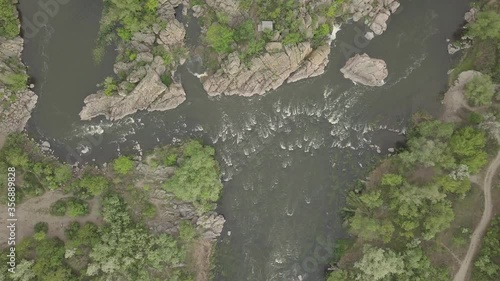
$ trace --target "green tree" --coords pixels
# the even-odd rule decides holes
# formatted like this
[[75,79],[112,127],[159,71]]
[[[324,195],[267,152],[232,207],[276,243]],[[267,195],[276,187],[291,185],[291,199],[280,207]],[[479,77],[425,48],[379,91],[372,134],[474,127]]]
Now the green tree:
[[95,176],[86,174],[80,181],[78,185],[86,191],[88,191],[91,195],[96,196],[100,195],[101,194],[106,190],[108,189],[110,184],[109,182],[104,176],[98,175]]
[[484,40],[489,39],[500,39],[500,14],[492,9],[488,11],[483,11],[478,13],[476,21],[471,24],[468,28],[469,30],[469,34],[473,36],[473,37],[477,37]]
[[449,142],[449,145],[452,151],[460,161],[461,164],[467,165],[471,173],[475,173],[486,164],[487,160],[487,155],[484,149],[486,142],[486,137],[484,132],[475,129],[475,128],[469,126],[460,129],[455,132]]
[[351,219],[350,224],[351,231],[362,239],[369,241],[377,240],[381,240],[387,243],[391,240],[392,235],[394,231],[394,227],[392,223],[388,220],[382,221],[369,217],[362,215],[357,212]]
[[490,76],[483,74],[478,75],[471,79],[471,81],[466,84],[465,89],[465,95],[470,103],[475,106],[486,105],[491,104],[495,91],[495,87]]
[[134,161],[132,160],[128,157],[124,156],[121,156],[114,160],[113,164],[113,168],[116,173],[120,175],[125,175],[127,174],[133,169],[134,165]]
[[193,203],[201,210],[210,210],[215,207],[214,203],[218,200],[222,185],[220,179],[218,166],[214,158],[215,150],[211,147],[201,145],[198,141],[191,141],[185,145],[183,152],[183,158],[182,163],[173,176],[168,180],[164,186],[166,190],[174,193],[179,199]]
[[16,265],[16,269],[14,273],[10,274],[10,278],[15,281],[26,281],[35,280],[35,274],[32,269],[35,261],[30,260],[32,261],[24,260],[24,259]]
[[88,204],[84,201],[80,199],[76,198],[71,198],[67,201],[66,206],[66,212],[68,216],[73,217],[83,216],[89,213]]
[[389,249],[378,248],[367,245],[363,250],[363,256],[361,260],[355,263],[354,267],[361,272],[360,273],[355,280],[366,281],[388,280],[388,277],[398,275],[404,273],[404,260],[397,254]]
[[214,24],[209,27],[207,32],[206,39],[208,43],[214,50],[220,54],[226,54],[232,52],[232,45],[234,41],[234,33],[232,29],[228,27],[218,24]]

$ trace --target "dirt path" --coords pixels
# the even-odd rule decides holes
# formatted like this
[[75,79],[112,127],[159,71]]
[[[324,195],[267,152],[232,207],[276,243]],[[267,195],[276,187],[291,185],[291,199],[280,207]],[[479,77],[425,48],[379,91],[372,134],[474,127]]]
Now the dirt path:
[[483,214],[479,223],[475,229],[472,235],[468,250],[466,255],[461,262],[460,267],[453,280],[454,281],[465,281],[469,275],[470,270],[473,260],[477,253],[483,236],[484,236],[487,227],[492,218],[492,212],[493,208],[491,195],[492,183],[494,178],[497,174],[497,172],[500,167],[500,151],[494,160],[490,164],[486,173],[482,187],[484,192],[484,199],[485,201]]

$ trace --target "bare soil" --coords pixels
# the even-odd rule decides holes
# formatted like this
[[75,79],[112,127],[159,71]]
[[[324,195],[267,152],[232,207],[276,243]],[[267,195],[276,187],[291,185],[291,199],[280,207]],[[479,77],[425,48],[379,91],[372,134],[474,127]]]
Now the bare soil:
[[[48,235],[50,237],[57,237],[64,241],[64,229],[71,221],[77,221],[81,223],[92,222],[98,225],[102,224],[102,218],[100,215],[99,210],[100,198],[95,198],[89,201],[88,200],[90,212],[88,215],[81,217],[73,218],[65,216],[63,217],[54,216],[49,213],[50,205],[60,199],[65,198],[70,196],[57,191],[49,191],[42,195],[29,199],[16,206],[16,216],[17,220],[16,225],[16,238],[17,242],[21,241],[24,238],[33,235],[34,231],[33,226],[39,222],[47,222],[49,226]],[[2,224],[7,221],[7,206],[3,204],[0,204],[0,220]],[[0,237],[8,237],[8,229],[5,227],[0,227]],[[2,239],[6,241],[0,241],[0,247],[4,247],[7,243],[7,239]]]

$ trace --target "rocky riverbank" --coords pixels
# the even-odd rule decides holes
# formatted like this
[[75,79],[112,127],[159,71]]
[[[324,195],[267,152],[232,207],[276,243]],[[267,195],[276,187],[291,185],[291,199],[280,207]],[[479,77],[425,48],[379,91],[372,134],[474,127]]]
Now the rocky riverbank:
[[[21,59],[23,48],[24,40],[19,36],[12,38],[5,37],[0,35],[0,132],[6,135],[13,132],[17,132],[23,130],[37,102],[37,97],[33,91],[28,87],[26,68]],[[12,8],[13,15],[17,18],[19,14],[13,5]],[[20,25],[18,21],[18,29],[20,29]]]

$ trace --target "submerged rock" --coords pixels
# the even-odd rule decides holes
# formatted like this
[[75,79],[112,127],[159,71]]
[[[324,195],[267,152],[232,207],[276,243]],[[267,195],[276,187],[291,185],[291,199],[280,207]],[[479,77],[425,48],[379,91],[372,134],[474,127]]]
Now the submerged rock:
[[388,76],[388,72],[386,64],[383,60],[370,58],[367,54],[361,55],[357,54],[348,60],[345,65],[341,70],[344,75],[344,77],[353,81],[369,86],[381,86],[385,84],[384,79]]

